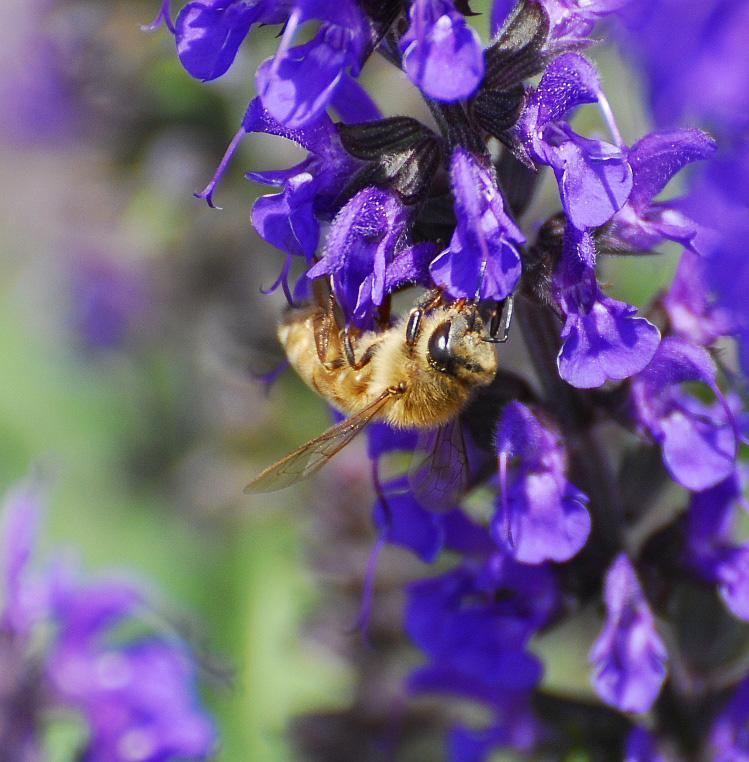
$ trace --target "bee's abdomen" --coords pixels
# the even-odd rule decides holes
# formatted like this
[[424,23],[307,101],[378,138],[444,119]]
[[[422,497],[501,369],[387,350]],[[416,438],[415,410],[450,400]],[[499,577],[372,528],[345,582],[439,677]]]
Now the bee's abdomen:
[[367,405],[370,400],[370,380],[371,368],[367,365],[358,371],[351,368],[345,360],[338,336],[330,336],[326,364],[322,363],[319,356],[315,336],[315,311],[311,311],[280,323],[278,335],[291,365],[308,386],[344,413],[353,414]]

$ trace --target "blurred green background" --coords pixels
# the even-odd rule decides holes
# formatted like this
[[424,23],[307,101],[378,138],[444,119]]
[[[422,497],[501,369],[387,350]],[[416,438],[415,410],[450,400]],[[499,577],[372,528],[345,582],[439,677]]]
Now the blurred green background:
[[[357,601],[373,531],[364,522],[362,552],[348,568],[308,571],[310,535],[324,548],[331,541],[313,518],[325,499],[303,486],[269,497],[243,498],[241,488],[263,466],[322,430],[329,421],[324,405],[288,373],[268,394],[253,375],[270,371],[280,359],[273,335],[283,300],[258,294],[274,280],[283,259],[252,232],[248,210],[262,189],[242,179],[242,171],[291,166],[302,154],[286,141],[257,135],[246,138],[216,194],[219,212],[190,196],[207,182],[240,121],[254,87],[254,68],[275,49],[275,29],[254,31],[228,76],[208,85],[193,81],[181,68],[166,28],[147,34],[139,27],[153,18],[158,2],[7,0],[14,23],[0,31],[3,64],[0,169],[4,198],[0,208],[0,358],[0,481],[5,488],[39,464],[50,480],[51,506],[44,544],[77,547],[89,569],[127,569],[149,581],[165,627],[178,627],[197,648],[207,686],[205,696],[221,727],[221,760],[279,762],[294,758],[284,732],[290,716],[313,708],[346,706],[355,683],[343,652],[302,634],[331,585]],[[646,128],[634,78],[610,50],[594,50],[625,139],[635,140]],[[673,269],[673,256],[612,265],[607,274],[624,297],[642,304]],[[409,112],[428,119],[410,84],[380,60],[370,62],[364,76],[386,114]],[[359,488],[351,504],[367,516],[366,460],[360,449],[342,458],[337,475]],[[585,652],[576,632],[552,646],[568,654],[553,676],[561,684],[578,678]],[[546,182],[526,217],[526,233],[557,204],[553,182]],[[344,610],[336,636],[351,643],[356,608]],[[579,131],[602,129],[593,108],[580,115]],[[52,740],[53,754],[64,760],[65,741]],[[487,15],[472,19],[486,41]],[[394,550],[380,562],[385,568],[404,555]],[[474,2],[474,10],[487,12],[488,2]],[[414,562],[411,576],[429,573]]]

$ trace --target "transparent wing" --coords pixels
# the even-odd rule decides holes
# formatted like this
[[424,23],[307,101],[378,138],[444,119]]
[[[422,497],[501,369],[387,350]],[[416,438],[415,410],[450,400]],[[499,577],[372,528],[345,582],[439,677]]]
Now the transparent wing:
[[456,418],[438,429],[427,432],[422,436],[409,471],[409,483],[418,501],[426,508],[445,510],[454,507],[457,500],[468,489],[469,477],[469,462],[460,417]]
[[360,412],[332,427],[321,435],[309,441],[260,473],[260,474],[243,489],[246,494],[263,493],[280,490],[312,475],[321,468],[344,447],[371,421],[378,415],[388,400],[399,392],[389,389]]

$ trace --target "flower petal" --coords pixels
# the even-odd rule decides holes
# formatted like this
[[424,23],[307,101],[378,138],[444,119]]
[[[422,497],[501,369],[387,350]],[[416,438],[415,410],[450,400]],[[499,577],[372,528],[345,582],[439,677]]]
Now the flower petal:
[[474,93],[484,76],[484,57],[481,42],[477,34],[466,22],[464,16],[455,9],[451,0],[415,0],[410,9],[410,27],[401,40],[404,70],[411,80],[429,97],[442,101],[453,101],[466,99]]

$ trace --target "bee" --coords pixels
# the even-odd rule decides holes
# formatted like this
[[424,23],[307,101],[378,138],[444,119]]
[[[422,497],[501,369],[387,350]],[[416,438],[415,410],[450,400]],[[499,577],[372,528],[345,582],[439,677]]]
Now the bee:
[[340,309],[330,293],[320,295],[319,286],[317,303],[300,308],[291,308],[279,326],[278,336],[291,365],[308,385],[340,411],[349,417],[303,445],[263,471],[245,488],[245,493],[259,493],[279,490],[313,474],[352,440],[372,421],[382,421],[397,429],[438,430],[434,444],[435,473],[445,469],[446,464],[436,464],[439,442],[456,436],[449,426],[466,406],[476,390],[491,383],[497,371],[497,360],[493,345],[506,340],[511,310],[503,310],[501,317],[504,335],[498,339],[495,335],[500,324],[498,312],[492,319],[490,336],[476,303],[465,299],[447,302],[440,291],[427,292],[412,308],[407,318],[388,327],[356,334],[344,327]]

